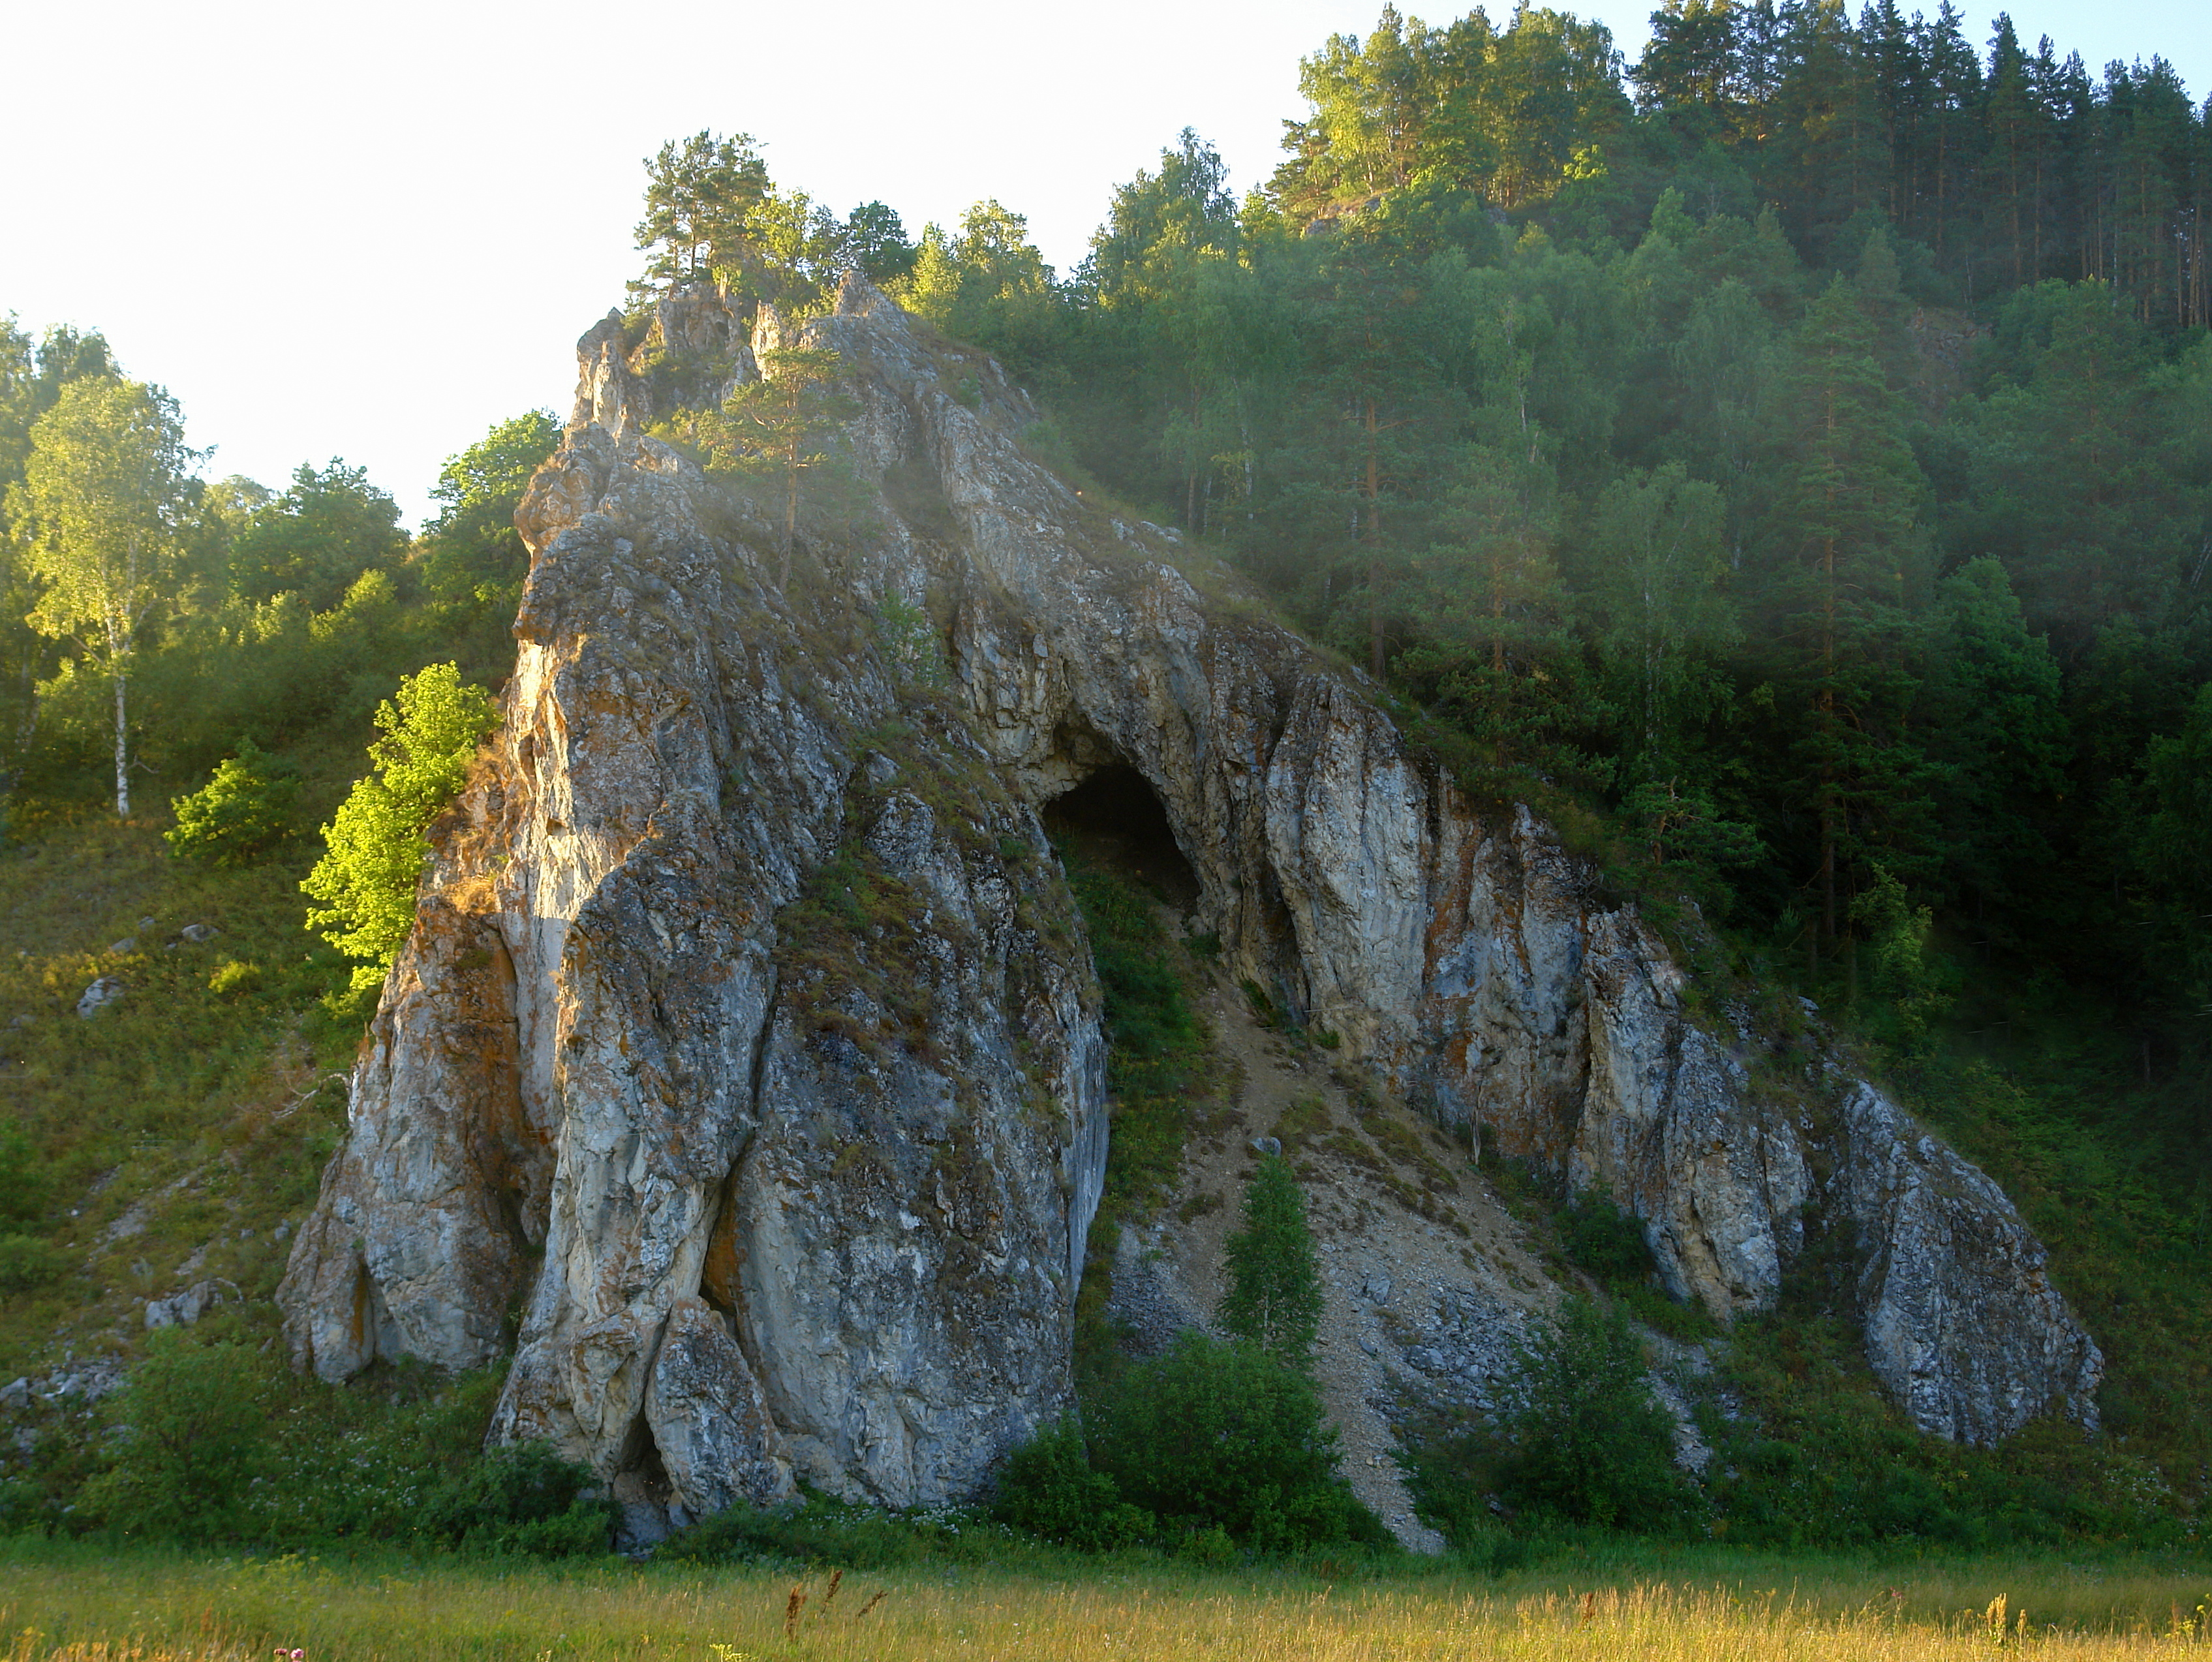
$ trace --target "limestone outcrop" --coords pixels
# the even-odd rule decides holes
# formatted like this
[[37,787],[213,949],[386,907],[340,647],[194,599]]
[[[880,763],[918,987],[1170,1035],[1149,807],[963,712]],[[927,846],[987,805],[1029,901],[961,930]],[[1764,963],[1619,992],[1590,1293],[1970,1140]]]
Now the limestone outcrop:
[[[1072,1304],[1105,1165],[1104,1039],[1088,947],[1038,810],[1102,769],[1132,769],[1158,799],[1229,964],[1409,1102],[1609,1195],[1643,1221],[1668,1283],[1725,1317],[1773,1300],[1814,1199],[1853,1220],[1876,1373],[1924,1428],[1981,1442],[2051,1409],[2092,1414],[2097,1353],[2045,1276],[2040,1251],[1995,1186],[1852,1081],[1767,1100],[1745,1064],[1757,1036],[1711,1032],[1686,1008],[1684,976],[1657,936],[1527,813],[1488,817],[1410,751],[1364,679],[1274,624],[1170,534],[1090,502],[1024,448],[1036,411],[992,361],[949,344],[855,279],[832,315],[788,326],[764,314],[750,344],[708,296],[667,308],[644,353],[613,317],[585,337],[576,421],[517,514],[533,556],[499,729],[434,841],[416,930],[392,971],[353,1079],[351,1127],[280,1290],[295,1357],[332,1379],[403,1354],[459,1367],[514,1350],[497,1433],[552,1438],[636,1501],[684,1515],[787,1492],[794,1479],[902,1506],[965,1495],[1009,1446],[1067,1403]],[[860,503],[805,520],[793,558],[781,527],[647,430],[659,399],[746,379],[783,333],[838,352],[856,409],[841,441]]]

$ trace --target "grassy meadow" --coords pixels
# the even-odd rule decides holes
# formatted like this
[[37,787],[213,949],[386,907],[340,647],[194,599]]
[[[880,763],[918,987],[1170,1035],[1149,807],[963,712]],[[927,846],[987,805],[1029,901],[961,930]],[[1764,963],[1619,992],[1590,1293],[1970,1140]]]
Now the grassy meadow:
[[848,1662],[941,1658],[1068,1662],[1145,1658],[1358,1659],[1654,1658],[1707,1662],[1757,1659],[1948,1659],[2017,1648],[2055,1659],[2122,1657],[2212,1648],[2205,1629],[2212,1568],[1997,1559],[1938,1563],[1771,1558],[1692,1552],[1662,1558],[1582,1559],[1494,1580],[1439,1569],[1335,1580],[1314,1569],[1211,1573],[1134,1562],[1087,1565],[1065,1577],[971,1567],[832,1574],[766,1567],[705,1571],[611,1562],[574,1569],[369,1562],[337,1567],[295,1559],[211,1562],[156,1555],[105,1555],[82,1546],[20,1542],[0,1549],[0,1638],[15,1659],[234,1659],[301,1650],[312,1662],[378,1659],[821,1659]]

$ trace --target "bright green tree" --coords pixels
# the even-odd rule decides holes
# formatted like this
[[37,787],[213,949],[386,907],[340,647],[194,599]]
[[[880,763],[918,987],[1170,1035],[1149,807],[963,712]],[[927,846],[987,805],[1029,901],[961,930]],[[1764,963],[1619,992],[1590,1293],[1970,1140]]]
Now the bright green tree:
[[780,587],[788,588],[804,478],[831,460],[826,441],[837,425],[854,411],[853,400],[841,390],[839,356],[834,350],[795,343],[764,349],[760,355],[761,379],[732,391],[718,412],[692,418],[689,435],[708,452],[710,465],[775,481],[782,496]]
[[1324,1304],[1303,1195],[1287,1161],[1279,1155],[1264,1156],[1245,1192],[1241,1227],[1228,1239],[1225,1249],[1230,1284],[1217,1307],[1216,1318],[1222,1329],[1249,1342],[1285,1365],[1303,1368],[1307,1365]]
[[125,1389],[104,1406],[118,1432],[101,1449],[107,1467],[86,1487],[87,1507],[123,1535],[143,1540],[201,1543],[231,1537],[244,1526],[255,1482],[269,1458],[271,1431],[263,1399],[266,1388],[252,1355],[234,1343],[200,1345],[174,1327],[150,1336],[145,1358],[131,1373]]
[[418,885],[428,853],[427,827],[462,786],[482,738],[497,723],[496,709],[483,690],[462,681],[456,664],[433,665],[402,680],[394,700],[380,703],[374,719],[383,736],[369,746],[375,771],[359,781],[323,832],[328,850],[301,886],[322,906],[310,910],[306,923],[343,953],[368,963],[354,975],[356,989],[374,985],[389,968],[411,927]]
[[163,834],[176,855],[218,865],[246,864],[278,843],[289,832],[291,804],[298,785],[294,771],[248,740],[240,740],[236,754],[219,764],[208,784],[197,792],[173,800],[176,825]]
[[174,402],[157,387],[104,376],[72,380],[33,428],[23,484],[9,493],[7,516],[22,545],[28,573],[42,587],[29,621],[49,637],[71,639],[105,670],[112,690],[115,802],[118,817],[130,813],[130,762],[127,689],[140,631],[153,612],[173,598],[184,577],[181,526],[194,492],[188,470],[196,458],[184,445],[181,419]]

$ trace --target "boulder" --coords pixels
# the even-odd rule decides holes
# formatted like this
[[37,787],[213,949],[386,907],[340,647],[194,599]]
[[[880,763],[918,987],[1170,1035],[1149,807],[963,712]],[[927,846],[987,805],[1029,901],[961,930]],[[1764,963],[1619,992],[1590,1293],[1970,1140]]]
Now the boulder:
[[166,1327],[194,1324],[213,1308],[241,1297],[236,1284],[219,1278],[203,1279],[167,1299],[149,1301],[144,1312],[144,1324],[149,1331]]
[[104,976],[95,979],[86,988],[75,1006],[76,1014],[82,1019],[89,1019],[123,997],[125,990],[124,983],[117,977]]

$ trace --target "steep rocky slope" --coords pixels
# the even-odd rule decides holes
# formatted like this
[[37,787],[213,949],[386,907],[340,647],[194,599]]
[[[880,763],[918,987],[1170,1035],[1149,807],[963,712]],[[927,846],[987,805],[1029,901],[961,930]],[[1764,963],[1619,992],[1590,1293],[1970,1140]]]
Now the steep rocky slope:
[[[863,506],[807,527],[787,583],[780,530],[645,429],[662,404],[750,378],[787,332],[764,312],[750,340],[709,296],[667,301],[650,362],[611,318],[586,337],[576,419],[517,516],[534,553],[501,728],[435,843],[416,931],[392,972],[353,1080],[352,1123],[282,1290],[295,1355],[331,1379],[401,1355],[458,1367],[514,1351],[497,1431],[551,1437],[641,1504],[691,1513],[787,1491],[794,1478],[902,1506],[958,1497],[1069,1393],[1070,1310],[1105,1164],[1103,1042],[1087,946],[1037,811],[1102,770],[1132,769],[1157,799],[1195,885],[1193,926],[1219,934],[1226,963],[1397,1098],[1611,1196],[1643,1221],[1666,1281],[1723,1318],[1773,1300],[1814,1203],[1856,1231],[1868,1348],[1878,1378],[1927,1430],[1983,1443],[2049,1409],[2091,1417],[2100,1358],[2045,1275],[2041,1249],[1987,1178],[1824,1056],[1692,1020],[1665,947],[1524,811],[1498,824],[1413,758],[1364,682],[1222,591],[1167,533],[1090,503],[1024,451],[1034,411],[990,360],[955,349],[856,281],[831,314],[789,332],[838,353],[858,408],[847,437]],[[1488,1304],[1438,1286],[1425,1378],[1460,1377],[1449,1351],[1495,1346]]]

